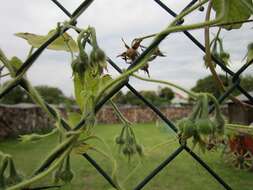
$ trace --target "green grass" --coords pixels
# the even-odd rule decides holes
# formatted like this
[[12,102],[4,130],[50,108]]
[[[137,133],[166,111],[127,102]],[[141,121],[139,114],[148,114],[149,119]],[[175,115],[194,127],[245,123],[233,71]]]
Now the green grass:
[[[216,182],[204,169],[185,152],[183,152],[174,160],[148,184],[143,189],[148,190],[215,190],[224,189],[221,185]],[[0,143],[0,149],[5,152],[14,155],[15,161],[20,169],[29,175],[36,168],[43,158],[57,143],[57,137],[53,136],[38,142],[32,143],[20,143],[14,140],[9,140]],[[219,152],[209,152],[204,155],[199,154],[233,189],[248,190],[253,190],[253,173],[237,170],[226,165],[222,160]],[[84,190],[105,190],[111,187],[82,156],[74,155],[72,157],[73,170],[75,171],[75,178],[72,183],[71,187],[66,187],[63,189]],[[147,175],[171,153],[179,146],[176,140],[171,143],[164,146],[144,158],[138,169],[127,181],[124,185],[127,190],[131,190]],[[120,125],[97,125],[95,131],[95,133],[104,139],[112,148],[113,153],[117,160],[119,169],[118,174],[119,180],[123,181],[129,173],[139,162],[138,156],[129,163],[123,155],[118,154],[118,148],[114,143],[114,137],[120,133]],[[134,126],[137,135],[140,143],[144,145],[147,152],[155,145],[175,138],[172,132],[168,131],[163,128],[158,128],[151,124],[139,124]],[[97,153],[88,153],[93,156],[101,166],[109,172],[111,172],[111,166],[108,159]],[[43,184],[51,184],[50,177],[43,181]],[[100,143],[96,144],[104,151],[107,149]]]

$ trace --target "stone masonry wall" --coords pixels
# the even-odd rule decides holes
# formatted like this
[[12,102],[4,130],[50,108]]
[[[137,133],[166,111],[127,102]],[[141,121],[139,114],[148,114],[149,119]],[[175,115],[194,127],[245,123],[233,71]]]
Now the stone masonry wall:
[[[21,104],[13,106],[0,105],[0,139],[11,137],[16,137],[21,134],[26,134],[34,132],[42,133],[51,129],[52,129],[54,122],[50,120],[48,116],[38,107],[36,105],[28,104]],[[119,108],[120,110],[126,118],[130,121],[134,123],[142,123],[153,122],[158,119],[156,115],[150,108],[134,106],[128,107],[124,106]],[[191,111],[191,107],[165,107],[160,109],[167,117],[173,120],[184,117]],[[112,108],[106,105],[97,115],[97,121],[100,123],[112,124],[113,123],[118,123],[119,121]],[[61,109],[62,114],[65,115],[66,114],[64,109]]]
[[[145,107],[132,106],[130,107],[120,107],[120,110],[125,117],[130,121],[134,123],[142,123],[155,122],[158,118],[156,114],[149,108]],[[166,116],[172,120],[178,119],[188,115],[188,113],[191,111],[191,107],[187,106],[189,107],[168,107],[160,108],[160,109],[163,113]],[[112,108],[110,107],[105,107],[97,114],[98,118],[98,122],[111,124],[109,123],[118,123],[119,121]]]

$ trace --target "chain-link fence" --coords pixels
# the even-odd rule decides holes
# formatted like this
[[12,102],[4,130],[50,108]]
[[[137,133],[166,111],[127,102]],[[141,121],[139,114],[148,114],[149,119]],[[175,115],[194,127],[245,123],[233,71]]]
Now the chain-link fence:
[[[179,143],[177,149],[171,154],[147,176],[135,187],[132,189],[137,190],[142,189],[160,172],[169,164],[183,152],[186,152],[195,160],[222,186],[226,189],[232,189],[229,184],[224,181],[216,172],[187,146],[187,145]],[[59,31],[52,36],[28,58],[18,70],[15,76],[15,80],[3,90],[0,96],[2,97],[15,87],[19,85],[25,89],[28,93],[32,94],[32,88],[28,81],[23,77],[27,70],[34,64],[36,60],[45,49],[56,39],[61,35],[61,32]],[[151,109],[156,113],[158,117],[166,123],[168,127],[172,129],[176,134],[178,131],[177,127],[155,106],[151,102],[146,99],[126,80],[120,83],[114,91],[106,95],[100,103],[96,106],[95,111],[96,112],[115,94],[122,88],[125,86]],[[250,65],[252,61],[244,65],[236,72],[232,71],[227,67],[219,60],[214,57],[212,57],[213,60],[221,69],[232,77],[232,84],[227,88],[228,90],[218,99],[221,104],[233,91],[237,89],[249,99],[249,101],[253,103],[253,98],[240,84],[240,76]],[[62,10],[70,19],[70,23],[73,25],[77,25],[77,18],[92,4],[93,0],[86,0],[71,14],[61,3],[56,0],[51,1]],[[117,186],[111,178],[93,158],[86,153],[82,156],[113,186],[111,187],[117,188]],[[59,119],[62,125],[66,130],[70,130],[70,128],[64,120],[60,118],[53,108],[48,104],[42,100],[39,100],[40,105],[45,107],[44,108],[54,119]],[[201,51],[205,52],[205,48],[191,33],[187,31],[183,31],[184,35],[186,35]],[[161,1],[159,0],[155,0],[153,1],[165,11],[172,16],[175,17],[178,15]],[[108,57],[107,59],[108,63],[120,73],[123,71]],[[192,0],[182,11],[186,10],[193,6],[198,0]],[[83,125],[85,121],[83,120],[76,126],[76,130]],[[131,64],[130,68],[139,63],[136,61]],[[138,57],[144,56],[148,50],[146,50]],[[210,112],[213,112],[213,107],[214,106],[210,105]]]

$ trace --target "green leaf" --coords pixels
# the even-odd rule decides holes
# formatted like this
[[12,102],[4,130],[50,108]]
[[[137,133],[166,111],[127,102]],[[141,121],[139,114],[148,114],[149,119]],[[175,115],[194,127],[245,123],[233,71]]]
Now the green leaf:
[[79,77],[78,74],[74,73],[73,72],[74,77],[73,75],[74,89],[76,102],[81,110],[82,110],[83,106],[83,101],[84,97],[82,96],[83,86],[82,82]]
[[[225,0],[226,11],[223,20],[220,22],[225,23],[229,23],[246,20],[250,18],[251,14],[253,14],[253,5],[252,0]],[[213,8],[216,13],[216,18],[218,18],[222,13],[222,7],[223,1],[221,0],[213,0]],[[221,26],[224,28],[228,30],[234,29],[238,29],[243,25],[241,24],[233,24],[235,25],[231,25]]]
[[11,58],[10,63],[15,69],[16,70],[18,70],[21,66],[23,63],[18,57],[15,56]]
[[[82,113],[85,117],[88,114],[92,114],[94,110],[95,106],[94,98],[95,98],[93,94],[89,92],[85,93],[82,94],[84,98],[82,104],[83,102]],[[92,118],[93,116],[94,115],[88,117],[91,117],[91,121],[92,120],[95,118]],[[86,120],[88,120],[87,118]]]
[[104,86],[113,80],[109,74],[105,74],[107,75],[102,76],[102,78],[100,78],[99,86],[98,87],[96,96],[98,93],[98,92],[104,88]]
[[[59,37],[47,47],[47,49],[56,50],[66,51],[70,51],[70,49],[74,52],[78,52],[78,47],[76,43],[69,34],[65,33]],[[26,40],[32,47],[37,48],[38,48],[52,36],[57,31],[55,30],[51,30],[46,36],[29,33],[16,33],[15,35]]]
[[103,86],[107,84],[108,83],[113,80],[112,77],[108,74],[104,75],[101,79],[101,85],[103,85]]
[[247,63],[248,63],[253,60],[253,43],[250,43],[248,46],[247,59]]

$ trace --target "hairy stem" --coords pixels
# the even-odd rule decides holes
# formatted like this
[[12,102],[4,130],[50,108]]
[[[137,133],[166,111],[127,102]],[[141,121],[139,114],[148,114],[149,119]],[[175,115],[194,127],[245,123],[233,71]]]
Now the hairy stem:
[[190,96],[190,97],[194,99],[198,98],[198,96],[195,92],[188,90],[173,83],[161,80],[159,80],[148,78],[141,77],[135,74],[132,75],[132,76],[141,80],[147,81],[150,82],[158,83],[167,85],[175,88],[184,92]]
[[[225,89],[221,80],[215,70],[214,66],[212,62],[210,46],[210,33],[209,26],[206,26],[204,30],[205,40],[205,51],[206,55],[205,56],[205,60],[206,64],[210,70],[210,73],[211,71],[213,77],[216,84],[220,90],[220,91],[224,91]],[[207,8],[206,16],[205,20],[208,21],[210,20],[210,17],[212,5],[212,0],[210,0],[210,1]]]
[[2,78],[10,75],[10,73],[8,73],[0,75],[0,78]]
[[93,147],[92,146],[92,150],[93,150],[98,153],[99,153],[110,160],[112,163],[112,179],[113,177],[115,184],[116,182],[115,186],[116,185],[118,190],[123,190],[123,189],[120,185],[117,180],[117,174],[118,168],[116,160],[111,156],[108,155],[108,154],[101,150],[97,148]]
[[110,102],[116,114],[121,121],[123,123],[127,125],[131,125],[131,122],[126,119],[128,118],[125,118],[125,117],[121,112],[115,103],[111,100],[110,101]]

